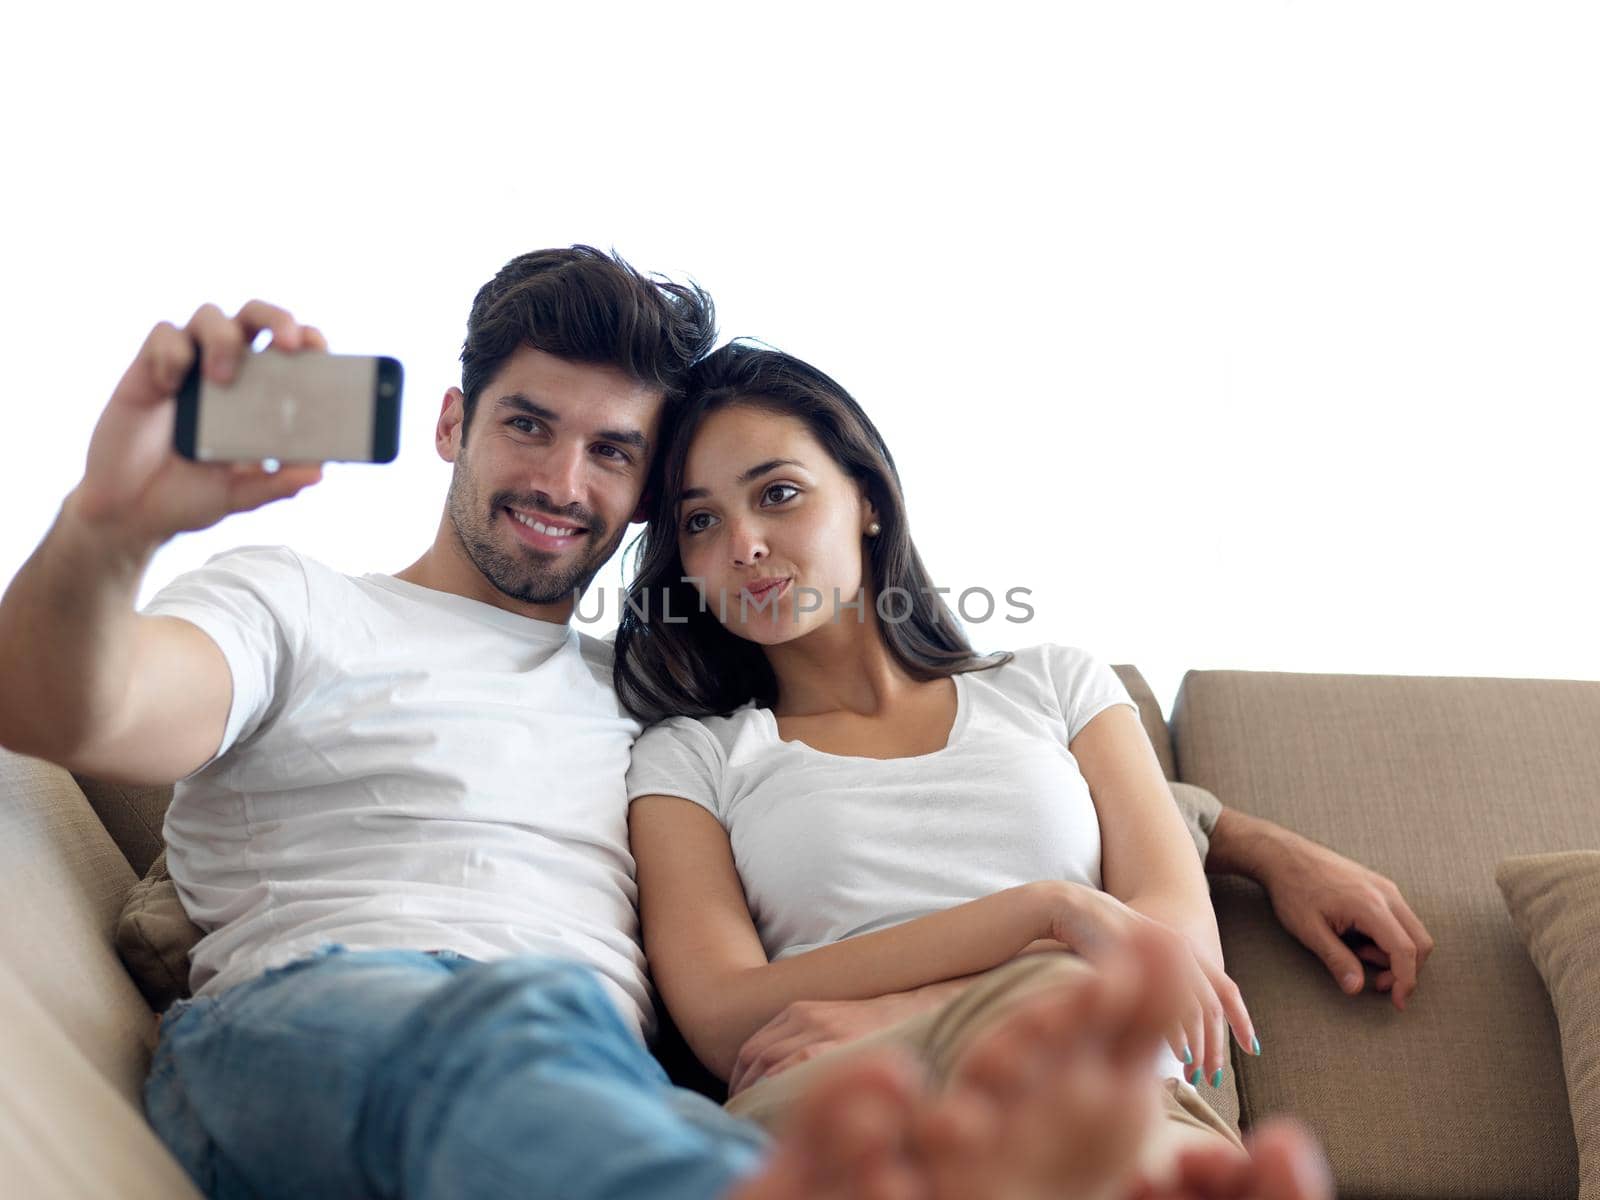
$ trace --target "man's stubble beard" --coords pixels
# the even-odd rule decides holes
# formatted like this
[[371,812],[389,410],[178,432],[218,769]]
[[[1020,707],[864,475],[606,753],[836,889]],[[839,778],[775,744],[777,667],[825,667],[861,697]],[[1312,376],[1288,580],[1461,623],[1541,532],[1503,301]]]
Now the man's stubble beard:
[[[557,570],[539,561],[533,548],[510,554],[495,543],[493,525],[496,519],[512,520],[498,515],[502,500],[496,496],[494,503],[482,504],[473,499],[469,473],[458,459],[453,472],[447,500],[448,515],[462,549],[487,582],[506,597],[531,605],[549,605],[578,597],[615,551],[625,530],[621,530],[605,544],[595,542],[606,531],[597,518],[585,517],[586,535],[593,549],[570,567]],[[521,498],[506,493],[503,502],[533,508]]]

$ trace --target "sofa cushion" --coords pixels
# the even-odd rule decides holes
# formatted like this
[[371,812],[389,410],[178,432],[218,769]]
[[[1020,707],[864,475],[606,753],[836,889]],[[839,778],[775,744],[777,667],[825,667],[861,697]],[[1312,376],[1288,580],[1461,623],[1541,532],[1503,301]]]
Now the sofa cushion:
[[1209,854],[1209,843],[1222,807],[1219,801],[1209,792],[1191,784],[1172,782],[1169,787],[1202,863],[1206,861]]
[[145,876],[156,856],[164,849],[163,826],[165,813],[172,796],[172,785],[131,785],[105,782],[84,776],[73,777],[137,876]]
[[0,912],[0,955],[85,1058],[122,1095],[137,1103],[154,1035],[154,1016],[118,959],[113,943],[113,930],[125,896],[135,880],[131,868],[66,770],[0,749]]
[[6,1195],[34,1200],[82,1200],[86,1197],[117,1197],[123,1200],[199,1200],[199,1193],[146,1123],[137,1099],[121,1094],[89,1060],[6,962],[0,961],[0,1078],[0,1175]]
[[1237,1059],[1244,1124],[1274,1112],[1297,1112],[1324,1139],[1342,1197],[1570,1197],[1577,1191],[1577,1151],[1567,1110],[1557,1027],[1543,985],[1517,938],[1494,882],[1494,867],[1507,855],[1600,845],[1600,683],[1191,671],[1174,706],[1174,744],[1180,778],[1209,789],[1226,805],[1282,823],[1393,878],[1438,944],[1406,1013],[1398,1013],[1382,994],[1342,995],[1318,960],[1280,929],[1260,890],[1243,884],[1214,891],[1227,959],[1261,1032],[1263,1056]]
[[1559,1025],[1567,1089],[1580,1160],[1579,1200],[1600,1200],[1600,851],[1573,851],[1510,858],[1501,863],[1495,875],[1516,929],[1548,989]]
[[189,995],[190,952],[204,934],[188,917],[168,872],[164,849],[151,865],[149,872],[129,890],[116,924],[116,946],[124,964],[154,1012],[163,1012],[173,1001]]
[[1141,721],[1150,739],[1164,774],[1169,781],[1177,778],[1170,733],[1159,703],[1148,684],[1135,666],[1123,664],[1112,668],[1121,680],[1138,707]]

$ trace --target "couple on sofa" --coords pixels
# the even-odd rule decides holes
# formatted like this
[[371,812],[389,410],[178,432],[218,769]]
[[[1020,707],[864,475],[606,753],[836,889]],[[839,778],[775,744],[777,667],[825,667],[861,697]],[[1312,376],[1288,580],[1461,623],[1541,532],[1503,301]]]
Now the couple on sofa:
[[[206,935],[192,952],[193,996],[166,1011],[145,1095],[151,1123],[208,1196],[1033,1197],[1126,1193],[1142,1175],[1147,1195],[1317,1196],[1326,1190],[1317,1149],[1292,1125],[1263,1129],[1247,1154],[1195,1089],[1220,1084],[1230,1034],[1259,1054],[1245,1004],[1225,972],[1201,866],[1122,683],[1094,656],[1057,645],[978,655],[921,566],[890,453],[858,405],[824,373],[768,348],[714,343],[710,299],[583,246],[514,258],[474,299],[459,387],[446,392],[435,435],[453,476],[434,544],[405,571],[348,578],[287,549],[243,548],[177,579],[137,614],[136,589],[153,552],[173,535],[299,492],[319,470],[191,464],[170,452],[175,389],[197,354],[208,377],[224,382],[263,329],[279,354],[324,351],[323,335],[262,301],[154,328],[95,428],[83,479],[0,605],[0,743],[106,778],[178,782],[165,825],[169,864],[186,910]],[[1282,829],[1224,810],[1205,865],[1260,878],[1282,919],[1349,991],[1361,990],[1363,958],[1403,1008],[1432,941],[1391,883]],[[616,650],[571,629],[575,598],[615,550],[630,520],[649,520]],[[645,1046],[654,1022],[640,918],[652,976],[686,1040],[732,1093],[726,1108],[671,1085]]]

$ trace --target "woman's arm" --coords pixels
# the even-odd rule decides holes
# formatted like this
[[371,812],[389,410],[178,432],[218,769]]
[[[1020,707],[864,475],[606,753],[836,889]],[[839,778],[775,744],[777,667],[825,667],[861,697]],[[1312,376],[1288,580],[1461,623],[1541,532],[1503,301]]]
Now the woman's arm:
[[863,1000],[977,973],[1007,962],[1037,939],[1049,937],[1062,905],[1071,903],[1069,885],[1051,881],[1020,886],[929,916],[769,963],[751,918],[726,831],[706,809],[674,796],[645,796],[633,802],[629,816],[630,841],[637,866],[640,908],[646,953],[656,984],[688,1044],[708,1068],[727,1081],[744,1042],[794,1000]]
[[1220,970],[1223,960],[1216,922],[1203,869],[1143,727],[1131,709],[1119,703],[1099,712],[1068,745],[1095,801],[1102,839],[1102,887],[1125,904],[1183,934],[1193,949]]
[[1227,1029],[1231,1027],[1242,1045],[1259,1054],[1251,1019],[1236,986],[1226,974],[1216,920],[1203,870],[1144,729],[1130,708],[1116,704],[1096,715],[1069,744],[1094,801],[1102,836],[1101,871],[1103,889],[1130,909],[1177,932],[1192,953],[1194,965],[1189,981],[1194,993],[1176,1040],[1187,1043],[1196,1084],[1202,1076],[1218,1085],[1227,1055]]

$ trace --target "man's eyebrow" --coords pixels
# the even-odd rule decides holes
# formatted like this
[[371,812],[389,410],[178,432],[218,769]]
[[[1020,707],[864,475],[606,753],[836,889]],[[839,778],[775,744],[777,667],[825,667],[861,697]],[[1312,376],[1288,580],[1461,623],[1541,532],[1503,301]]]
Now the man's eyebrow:
[[[741,486],[749,483],[776,468],[783,466],[805,466],[800,461],[780,458],[765,461],[748,469],[737,478],[736,483]],[[690,488],[680,493],[678,502],[707,497],[710,492],[704,488]]]
[[552,411],[536,403],[525,394],[519,392],[508,394],[499,398],[496,402],[496,407],[512,409],[526,413],[548,422],[559,422],[559,416]]
[[[535,417],[549,424],[558,424],[561,418],[553,411],[535,402],[525,394],[518,392],[500,397],[496,402],[497,408],[509,408]],[[649,442],[644,433],[636,429],[601,429],[595,435],[597,439],[631,447],[642,455],[649,453]]]

